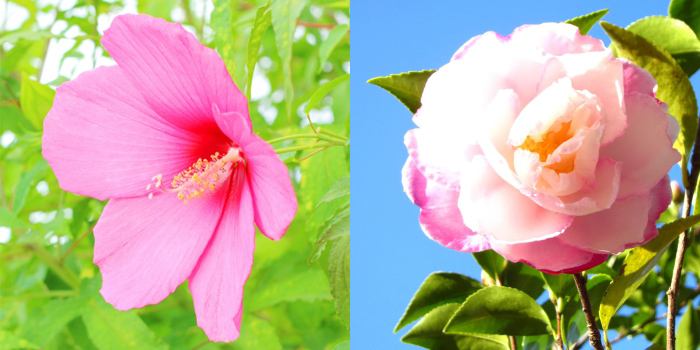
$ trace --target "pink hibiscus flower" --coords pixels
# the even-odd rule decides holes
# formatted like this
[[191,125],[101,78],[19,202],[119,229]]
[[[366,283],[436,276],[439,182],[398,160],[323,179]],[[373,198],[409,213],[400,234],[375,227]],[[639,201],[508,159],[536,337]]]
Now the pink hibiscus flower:
[[99,266],[103,277],[102,296],[120,311],[160,302],[188,278],[199,325],[213,341],[232,341],[238,338],[242,312],[243,287],[251,271],[254,247],[255,223],[263,234],[274,240],[280,239],[295,215],[297,202],[287,169],[271,146],[252,132],[246,99],[234,83],[216,52],[202,45],[180,25],[143,15],[124,15],[116,17],[101,41],[118,65],[94,69],[58,87],[53,107],[44,123],[43,154],[53,169],[62,189],[101,200],[110,199],[94,230],[95,238],[94,262]]

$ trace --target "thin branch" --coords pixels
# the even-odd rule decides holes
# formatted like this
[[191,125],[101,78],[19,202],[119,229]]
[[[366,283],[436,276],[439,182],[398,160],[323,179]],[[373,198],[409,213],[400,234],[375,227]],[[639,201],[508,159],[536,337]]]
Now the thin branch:
[[92,232],[96,224],[97,223],[94,223],[82,234],[77,238],[65,252],[62,256],[60,260],[62,264],[69,255],[78,245],[78,244]]
[[510,345],[510,349],[513,350],[517,350],[518,348],[517,344],[516,337],[511,335],[510,337],[509,335]]
[[315,28],[321,28],[332,29],[336,26],[329,24],[311,23],[307,22],[297,21],[296,24],[300,26]]
[[560,312],[557,307],[556,313],[557,331],[557,336],[555,341],[557,346],[559,350],[564,350],[564,348],[562,336],[562,319],[561,321],[562,316],[561,312]]
[[597,350],[604,350],[600,337],[600,333],[597,326],[592,310],[586,286],[587,278],[582,276],[580,272],[572,275],[579,293],[582,305],[582,309],[588,325],[588,332],[590,339],[590,343],[593,348]]

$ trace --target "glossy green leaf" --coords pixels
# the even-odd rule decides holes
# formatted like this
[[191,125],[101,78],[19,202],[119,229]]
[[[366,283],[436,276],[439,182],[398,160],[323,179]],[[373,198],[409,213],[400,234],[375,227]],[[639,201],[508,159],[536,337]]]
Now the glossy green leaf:
[[641,19],[629,25],[626,29],[654,43],[670,53],[683,70],[688,76],[692,76],[700,67],[700,42],[691,28],[686,25],[683,21],[664,16],[649,16]]
[[607,9],[603,9],[584,15],[565,21],[565,23],[576,25],[579,29],[580,35],[586,35],[595,24],[606,15],[610,11]]
[[656,97],[668,105],[670,114],[678,120],[680,125],[680,132],[674,146],[683,155],[682,166],[685,187],[688,187],[687,180],[687,164],[691,148],[695,140],[695,136],[698,125],[698,109],[695,94],[686,74],[669,53],[657,45],[636,34],[606,22],[601,22],[601,24],[614,43],[619,57],[628,59],[637,65],[651,73],[658,85]]
[[246,60],[247,74],[247,85],[246,96],[249,101],[251,98],[251,93],[254,71],[258,58],[261,44],[264,36],[271,23],[270,0],[268,3],[257,10],[247,46],[247,56]]
[[551,333],[550,321],[546,313],[536,301],[523,292],[509,287],[495,286],[482,289],[469,296],[456,312],[445,327],[444,332],[455,334],[473,333],[484,334],[524,335],[534,335]]
[[572,292],[575,287],[574,281],[570,274],[564,274],[554,275],[545,273],[541,273],[544,280],[548,288],[555,298],[562,298],[566,296]]
[[700,4],[695,0],[671,0],[669,7],[669,15],[672,17],[683,21],[695,32],[696,36],[700,36]]
[[320,101],[327,94],[337,86],[342,83],[350,79],[350,74],[345,74],[326,83],[313,93],[306,106],[304,112],[308,114]]
[[39,346],[27,340],[17,336],[9,332],[4,330],[0,330],[0,350],[15,350],[20,349],[27,350],[42,349]]
[[502,282],[504,286],[515,288],[524,292],[534,299],[536,299],[543,293],[545,284],[541,274],[539,271],[523,263],[512,263],[508,262],[502,274]]
[[469,277],[457,273],[441,272],[436,272],[429,275],[421,285],[414,295],[406,310],[393,331],[397,332],[402,328],[414,321],[422,317],[432,310],[442,305],[453,303],[461,304],[468,297],[478,290],[484,288],[481,283]]
[[700,345],[700,311],[689,304],[681,319],[680,323],[677,330],[677,340],[676,349],[681,350],[696,350]]
[[338,239],[349,236],[350,232],[350,207],[349,202],[336,212],[325,224],[321,229],[321,232],[309,258],[309,262],[315,262],[320,256],[328,242]]
[[424,70],[422,71],[414,71],[398,74],[393,74],[389,76],[377,77],[368,80],[368,83],[376,85],[386,90],[398,99],[414,114],[421,107],[421,98],[423,90],[428,79],[436,70]]
[[23,208],[30,190],[37,181],[49,168],[48,163],[42,159],[33,165],[31,169],[23,174],[17,184],[15,190],[13,206],[13,213],[16,215]]
[[43,122],[45,118],[52,106],[55,94],[55,91],[49,87],[38,82],[30,79],[27,75],[23,73],[20,97],[20,103],[25,116],[37,130],[43,130]]
[[327,38],[323,41],[319,47],[319,72],[323,69],[323,65],[328,59],[332,51],[349,31],[349,25],[338,25],[329,32]]
[[605,337],[607,337],[607,331],[609,327],[611,319],[623,304],[644,280],[659,260],[668,247],[682,232],[700,222],[700,216],[692,216],[687,218],[677,220],[660,228],[658,236],[642,246],[632,249],[628,254],[620,270],[607,289],[602,299],[599,314]]
[[486,250],[479,252],[475,252],[472,254],[476,261],[492,280],[497,281],[501,281],[502,279],[501,275],[503,272],[506,265],[506,260],[496,252],[492,250]]
[[345,236],[335,241],[331,249],[329,260],[329,274],[330,290],[335,299],[335,304],[336,312],[340,318],[348,327],[350,327],[350,236]]
[[450,303],[439,306],[431,311],[407,333],[400,339],[405,343],[414,344],[432,350],[464,350],[473,349],[496,350],[508,350],[508,340],[506,336],[501,335],[479,334],[474,334],[452,335],[443,333],[443,329],[460,305],[459,303]]
[[278,53],[282,61],[282,68],[284,72],[285,105],[287,114],[290,121],[292,117],[292,106],[294,98],[294,91],[293,87],[291,65],[293,36],[296,26],[296,21],[308,0],[271,0],[271,22],[275,32],[276,44],[278,49]]

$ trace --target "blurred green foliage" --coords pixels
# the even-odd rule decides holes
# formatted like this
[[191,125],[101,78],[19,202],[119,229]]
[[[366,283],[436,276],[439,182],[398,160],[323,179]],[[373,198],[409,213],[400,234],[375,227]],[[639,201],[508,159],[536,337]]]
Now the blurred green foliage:
[[[330,89],[320,90],[308,115],[304,108],[311,97],[326,83],[349,73],[349,1],[325,0],[226,1],[163,0],[133,1],[70,0],[42,1],[16,0],[0,2],[0,343],[3,349],[330,349],[349,349],[349,84],[346,80]],[[79,196],[61,190],[51,169],[41,155],[42,120],[52,105],[55,87],[96,66],[115,64],[100,44],[100,36],[117,14],[137,12],[180,22],[204,44],[218,50],[238,87],[251,97],[250,110],[254,131],[267,140],[317,132],[324,137],[283,139],[273,144],[276,149],[287,148],[280,156],[288,166],[299,201],[299,212],[284,238],[277,243],[257,234],[254,267],[245,289],[244,312],[240,339],[228,344],[210,342],[197,325],[187,281],[162,303],[126,312],[117,311],[99,295],[100,271],[92,262],[93,240],[92,231],[106,202]],[[269,6],[297,7],[298,17],[282,11],[284,18]],[[284,35],[289,39],[283,45],[277,40]]]

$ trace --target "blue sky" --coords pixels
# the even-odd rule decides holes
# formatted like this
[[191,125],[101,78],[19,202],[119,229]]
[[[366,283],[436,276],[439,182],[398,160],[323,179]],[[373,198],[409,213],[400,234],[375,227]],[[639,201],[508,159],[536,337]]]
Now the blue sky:
[[[394,335],[393,329],[415,291],[427,275],[435,271],[453,271],[480,279],[480,269],[471,255],[450,250],[428,239],[418,225],[418,208],[412,204],[403,192],[400,173],[407,156],[403,140],[405,132],[414,127],[410,112],[389,94],[377,87],[365,83],[369,78],[407,71],[438,68],[448,62],[452,54],[471,37],[492,30],[505,35],[520,25],[561,21],[604,8],[611,9],[604,20],[623,27],[644,16],[667,14],[668,3],[664,1],[527,1],[510,2],[461,1],[353,0],[351,8],[352,28],[352,48],[351,107],[353,140],[351,229],[352,233],[351,292],[352,297],[351,344],[355,349],[417,349],[417,347],[401,343],[400,337],[409,327]],[[632,341],[619,342],[614,349],[639,349],[648,344],[642,336]],[[597,25],[589,34],[610,43],[602,29]],[[698,86],[698,79],[693,79],[694,86]],[[672,175],[678,179],[677,169]]]

